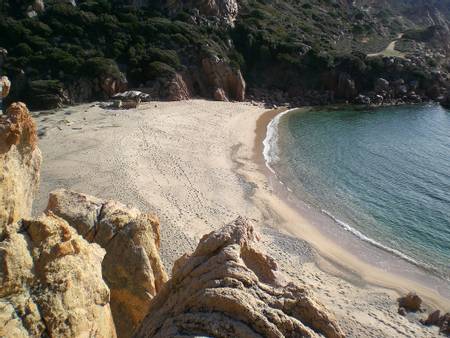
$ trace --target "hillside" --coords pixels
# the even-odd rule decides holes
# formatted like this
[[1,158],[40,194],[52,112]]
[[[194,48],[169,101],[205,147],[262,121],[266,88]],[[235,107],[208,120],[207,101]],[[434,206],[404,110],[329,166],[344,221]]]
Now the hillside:
[[[210,2],[200,0],[184,1],[116,1],[98,0],[62,1],[3,1],[0,8],[1,24],[0,46],[9,51],[2,69],[12,80],[13,85],[10,100],[23,100],[36,109],[56,107],[65,104],[108,98],[115,93],[130,88],[139,88],[156,98],[178,100],[198,96],[220,100],[243,100],[246,92],[251,98],[297,104],[321,104],[342,101],[400,102],[438,99],[445,94],[448,83],[449,61],[448,57],[450,5],[449,0],[433,1],[355,1],[337,0],[293,1],[225,0]],[[379,53],[400,36],[394,55]]]

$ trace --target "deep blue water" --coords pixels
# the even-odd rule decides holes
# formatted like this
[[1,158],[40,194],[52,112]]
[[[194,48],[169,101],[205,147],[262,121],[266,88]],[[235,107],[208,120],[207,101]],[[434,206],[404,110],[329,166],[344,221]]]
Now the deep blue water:
[[431,267],[441,274],[450,276],[450,112],[437,105],[423,105],[385,108],[358,111],[354,110],[290,112],[280,118],[278,126],[278,159],[270,164],[282,179],[298,197],[335,219],[334,226],[342,226],[353,232],[355,236],[420,265]]

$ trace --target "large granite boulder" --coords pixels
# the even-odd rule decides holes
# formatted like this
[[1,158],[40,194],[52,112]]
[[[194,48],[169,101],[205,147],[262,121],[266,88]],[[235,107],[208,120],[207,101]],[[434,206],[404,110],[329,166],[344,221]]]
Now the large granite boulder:
[[190,337],[198,336],[217,337],[290,337],[344,337],[333,316],[303,289],[293,284],[284,282],[273,259],[257,249],[256,244],[258,236],[251,224],[243,218],[237,220],[221,229],[204,236],[195,251],[190,255],[185,255],[175,262],[171,278],[151,302],[149,311],[134,337],[173,337],[177,336]]
[[7,110],[5,115],[0,116],[0,233],[7,225],[15,222],[23,217],[27,217],[30,215],[34,196],[38,188],[40,176],[40,169],[42,158],[41,153],[37,145],[36,125],[32,119],[25,104],[20,102],[11,104]]
[[3,230],[0,243],[0,337],[100,337],[105,338],[116,337],[115,329],[109,305],[109,290],[102,278],[101,264],[105,251],[96,244],[90,244],[62,219],[48,212],[35,220],[25,220],[19,223],[11,224]]
[[159,221],[155,216],[143,213],[136,209],[114,201],[107,201],[86,195],[61,189],[51,193],[47,209],[57,215],[63,218],[82,236],[87,240],[98,244],[106,250],[106,254],[102,264],[103,277],[111,291],[111,308],[119,337],[129,337],[149,310],[150,302],[155,295],[167,280],[167,275],[159,257],[160,239]]

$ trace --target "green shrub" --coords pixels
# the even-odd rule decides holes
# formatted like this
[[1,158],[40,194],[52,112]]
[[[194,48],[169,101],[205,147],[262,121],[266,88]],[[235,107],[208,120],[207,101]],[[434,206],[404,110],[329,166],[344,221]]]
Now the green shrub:
[[152,61],[159,61],[171,66],[172,67],[176,69],[180,67],[180,60],[175,50],[165,50],[158,48],[152,47],[147,50],[147,58]]
[[28,44],[24,43],[19,43],[14,49],[13,51],[14,55],[21,56],[25,56],[25,57],[29,56],[33,54],[33,50],[32,49]]
[[119,68],[114,60],[102,57],[95,57],[87,60],[82,66],[82,71],[86,76],[91,77],[106,76],[110,76],[118,79],[121,75]]
[[147,65],[144,70],[145,76],[151,79],[162,78],[164,78],[172,76],[176,72],[174,68],[162,62],[156,61],[154,61]]

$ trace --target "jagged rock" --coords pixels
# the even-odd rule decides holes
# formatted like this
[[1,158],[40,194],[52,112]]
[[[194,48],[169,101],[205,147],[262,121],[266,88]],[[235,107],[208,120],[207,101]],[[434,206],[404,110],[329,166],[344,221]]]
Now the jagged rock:
[[153,297],[167,280],[167,275],[164,269],[159,256],[160,240],[159,221],[152,215],[142,213],[138,210],[113,201],[106,201],[90,196],[61,189],[50,193],[49,201],[47,209],[66,220],[73,227],[88,241],[97,243],[107,251],[102,264],[103,277],[111,291],[111,308],[117,332],[119,337],[129,337],[148,311],[150,302]]
[[104,251],[96,244],[90,244],[80,236],[62,219],[48,212],[35,220],[24,220],[22,224],[12,224],[4,230],[0,246],[0,336],[5,337],[116,337],[114,325],[111,314],[109,302],[109,290],[102,278],[101,267]]
[[425,325],[439,325],[440,317],[440,310],[436,310],[429,314],[429,315],[426,320],[425,320],[421,322]]
[[30,115],[25,103],[12,103],[7,110],[6,115],[0,116],[0,234],[7,225],[15,222],[23,217],[27,217],[30,215],[34,196],[38,188],[40,176],[40,168],[42,160],[41,153],[37,146],[37,139],[36,126]]
[[403,307],[406,311],[410,311],[414,312],[419,310],[422,303],[422,299],[414,292],[411,292],[406,295],[398,299],[399,305],[399,307]]
[[213,97],[217,100],[226,101],[230,100],[243,101],[245,98],[245,82],[239,69],[234,69],[222,60],[218,58],[206,58],[202,60],[202,69],[207,83],[213,90]]
[[175,262],[171,278],[151,302],[149,312],[134,337],[173,337],[177,336],[252,337],[318,337],[322,334],[327,337],[344,337],[334,318],[304,290],[290,283],[285,284],[274,260],[257,249],[255,244],[259,237],[250,223],[241,217],[232,223],[203,237],[195,251],[190,255],[185,255]]
[[183,78],[183,76],[178,73],[176,73],[168,83],[166,96],[168,100],[174,101],[187,100],[191,98],[191,91]]
[[11,83],[7,76],[2,76],[0,79],[1,85],[2,83],[2,88],[1,97],[4,98],[7,96],[8,96],[11,86]]

